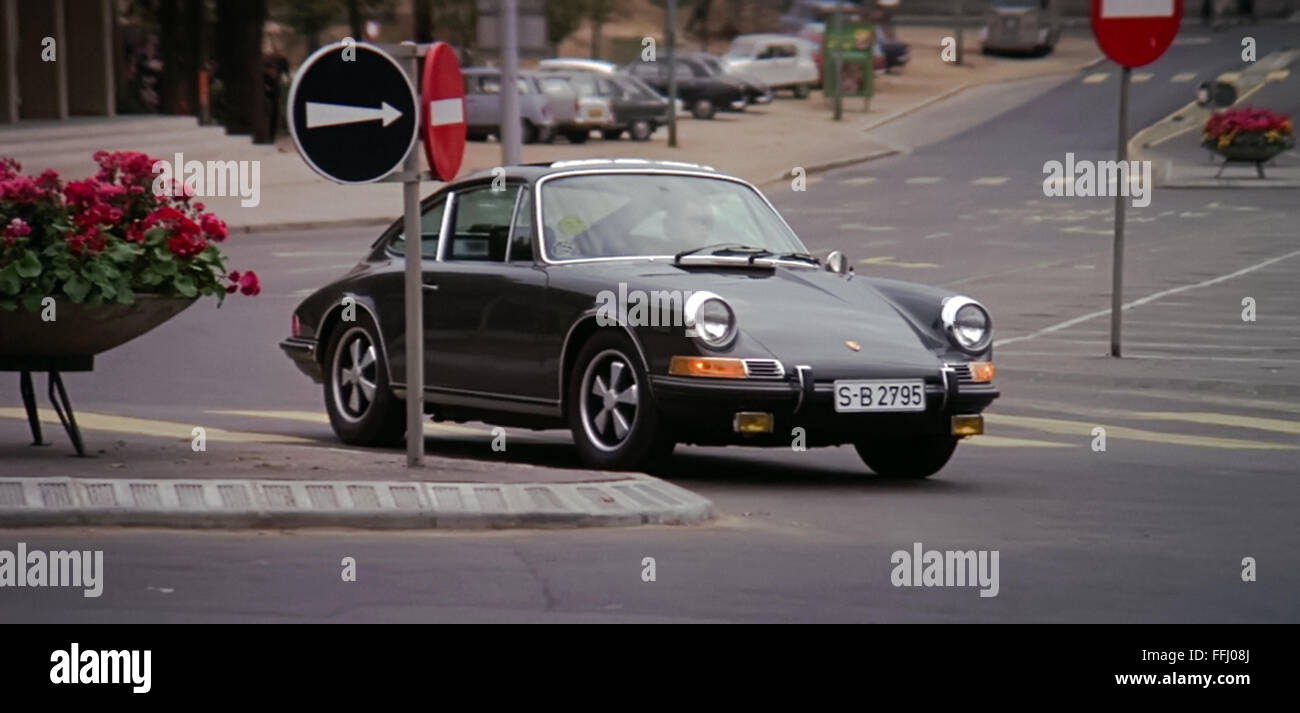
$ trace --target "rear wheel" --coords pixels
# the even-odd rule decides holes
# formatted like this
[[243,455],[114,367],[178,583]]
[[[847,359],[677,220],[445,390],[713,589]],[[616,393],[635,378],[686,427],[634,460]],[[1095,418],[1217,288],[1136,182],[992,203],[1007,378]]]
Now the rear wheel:
[[359,314],[356,322],[342,322],[333,330],[326,353],[324,395],[331,426],[340,439],[349,444],[365,446],[385,446],[400,443],[405,433],[405,402],[392,394],[388,378],[388,365],[377,335],[378,329],[367,314]]
[[695,101],[692,105],[691,112],[695,119],[712,119],[716,112],[716,108],[710,100],[702,98]]
[[804,99],[810,96],[811,88],[809,84],[798,84],[793,87],[793,91],[795,98]]
[[539,130],[535,125],[525,120],[522,125],[522,134],[521,141],[525,144],[532,144],[538,141],[540,134]]
[[649,139],[654,131],[654,126],[651,122],[644,120],[637,120],[632,123],[628,131],[632,140],[637,141],[645,141]]
[[854,446],[860,457],[873,472],[886,477],[920,479],[930,476],[944,467],[954,452],[958,439],[951,436],[912,436],[877,440],[865,440],[856,442]]
[[667,456],[672,451],[673,441],[650,395],[647,375],[630,338],[619,332],[599,332],[582,347],[569,378],[566,403],[570,428],[580,457],[587,465],[598,468],[618,470],[643,468]]

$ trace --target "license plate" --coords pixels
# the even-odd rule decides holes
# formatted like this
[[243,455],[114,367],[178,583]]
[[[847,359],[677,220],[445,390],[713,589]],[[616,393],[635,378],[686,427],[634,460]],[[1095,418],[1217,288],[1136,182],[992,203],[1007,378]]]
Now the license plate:
[[588,109],[588,116],[592,118],[598,118],[602,117],[603,113],[602,109]]
[[880,412],[925,411],[925,395],[924,382],[919,380],[834,381],[834,403],[836,412]]

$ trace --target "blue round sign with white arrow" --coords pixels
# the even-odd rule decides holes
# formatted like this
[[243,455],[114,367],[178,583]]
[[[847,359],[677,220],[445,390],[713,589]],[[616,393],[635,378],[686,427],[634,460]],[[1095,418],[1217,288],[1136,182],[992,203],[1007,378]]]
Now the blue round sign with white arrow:
[[340,183],[367,183],[381,179],[402,165],[418,136],[418,104],[413,84],[395,60],[379,48],[364,43],[338,42],[321,48],[308,57],[294,77],[288,97],[288,116],[291,134],[299,152],[311,167],[325,177]]

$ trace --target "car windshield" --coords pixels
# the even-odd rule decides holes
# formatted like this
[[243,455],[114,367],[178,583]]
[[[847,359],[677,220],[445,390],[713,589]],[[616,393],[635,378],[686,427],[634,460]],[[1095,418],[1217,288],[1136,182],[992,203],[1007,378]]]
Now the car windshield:
[[710,255],[710,246],[745,246],[778,254],[807,252],[805,247],[766,201],[753,189],[742,183],[715,177],[643,173],[604,173],[556,178],[545,182],[540,190],[544,248],[553,261],[608,257],[667,256],[699,249],[701,255]]
[[661,98],[659,94],[641,80],[631,75],[611,75],[611,79],[619,84],[623,89],[629,98],[646,100],[651,99],[657,99]]
[[707,57],[702,57],[701,60],[702,64],[707,68],[710,73],[716,76],[724,73],[723,68],[717,58],[711,56]]

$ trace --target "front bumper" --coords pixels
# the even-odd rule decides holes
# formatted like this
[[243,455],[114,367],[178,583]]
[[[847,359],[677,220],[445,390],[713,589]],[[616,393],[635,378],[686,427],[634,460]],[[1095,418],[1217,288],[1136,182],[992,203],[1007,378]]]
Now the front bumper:
[[318,344],[317,340],[300,337],[289,337],[279,343],[280,347],[300,371],[311,378],[317,383],[323,383],[323,371],[316,355]]
[[[730,380],[680,376],[652,375],[651,382],[655,403],[672,427],[676,438],[683,442],[704,445],[789,445],[793,428],[804,428],[808,446],[836,445],[850,443],[868,435],[944,435],[953,433],[955,415],[980,413],[1000,394],[994,385],[959,382],[954,378],[925,380],[926,409],[918,412],[842,413],[834,411],[833,381],[808,380],[802,385],[792,378],[767,380]],[[768,434],[736,433],[734,425],[737,412],[772,413],[773,430]]]

